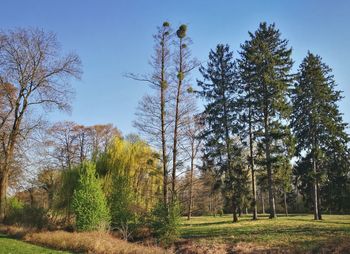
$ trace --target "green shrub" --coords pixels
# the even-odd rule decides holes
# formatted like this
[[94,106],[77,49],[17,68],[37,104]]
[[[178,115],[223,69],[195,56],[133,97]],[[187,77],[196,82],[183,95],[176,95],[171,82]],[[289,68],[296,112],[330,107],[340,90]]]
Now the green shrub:
[[129,223],[134,220],[134,216],[131,210],[132,198],[133,198],[132,191],[128,182],[128,178],[126,176],[122,176],[115,175],[113,178],[112,192],[110,198],[111,215],[112,221],[112,226],[117,227],[123,226]]
[[159,242],[167,246],[173,243],[177,239],[179,235],[180,215],[180,206],[177,201],[173,201],[166,205],[162,202],[158,203],[152,213],[152,221],[151,225],[154,236],[158,239]]
[[79,182],[77,187],[73,195],[73,201],[72,205],[74,212],[76,216],[76,228],[80,231],[104,230],[109,224],[110,218],[106,200],[104,193],[103,193],[100,181],[95,177],[96,169],[94,164],[90,163],[84,163],[81,167],[79,174]]
[[74,192],[78,185],[79,179],[79,167],[73,167],[73,168],[62,171],[61,180],[62,182],[57,194],[54,199],[54,210],[57,212],[65,211],[65,223],[71,224],[70,223],[71,215],[74,213],[72,205],[72,201]]
[[217,212],[220,217],[222,217],[224,213],[222,209],[219,209],[218,212]]
[[133,231],[137,228],[138,218],[133,202],[134,194],[133,196],[133,191],[130,186],[129,180],[127,176],[113,174],[112,189],[109,201],[110,205],[111,217],[111,224],[113,229],[117,229],[121,234],[124,239],[128,239],[132,235]]
[[21,221],[22,221],[23,212],[24,208],[24,204],[19,200],[15,197],[11,198],[10,197],[7,201],[7,207],[5,221],[3,221],[7,224],[15,224]]
[[31,226],[36,227],[40,229],[45,227],[48,225],[48,221],[47,212],[44,208],[40,207],[38,207],[24,206],[23,215],[23,222],[22,222],[24,226]]

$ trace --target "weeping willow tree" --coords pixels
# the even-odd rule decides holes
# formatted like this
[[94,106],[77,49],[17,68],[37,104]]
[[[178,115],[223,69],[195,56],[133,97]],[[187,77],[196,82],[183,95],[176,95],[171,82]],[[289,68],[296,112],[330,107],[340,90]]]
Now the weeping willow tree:
[[64,220],[66,224],[70,224],[71,222],[73,211],[72,205],[73,195],[74,191],[78,184],[79,178],[79,167],[74,167],[69,169],[62,171],[60,178],[60,186],[57,195],[54,199],[54,210],[59,213],[63,212],[64,214]]
[[104,189],[109,201],[112,219],[112,226],[119,227],[131,223],[135,223],[141,215],[152,209],[158,200],[157,196],[161,194],[161,189],[162,173],[158,154],[153,151],[150,146],[140,139],[135,138],[127,139],[116,138],[109,146],[106,152],[102,154],[97,164],[97,172],[104,177]]

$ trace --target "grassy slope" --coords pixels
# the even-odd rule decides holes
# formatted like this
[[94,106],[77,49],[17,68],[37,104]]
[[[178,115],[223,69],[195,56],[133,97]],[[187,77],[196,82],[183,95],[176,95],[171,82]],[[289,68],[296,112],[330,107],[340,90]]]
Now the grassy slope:
[[258,221],[253,221],[247,216],[242,217],[240,222],[233,224],[230,216],[226,215],[222,217],[212,217],[208,216],[200,217],[195,217],[190,221],[184,220],[181,230],[181,234],[183,238],[191,239],[197,242],[208,243],[222,243],[231,244],[246,243],[253,244],[270,248],[283,248],[305,250],[314,250],[323,246],[328,243],[337,244],[346,241],[350,241],[350,215],[325,215],[323,221],[313,221],[313,215],[293,215],[272,220],[268,219],[267,216],[260,217]]
[[69,252],[58,251],[52,250],[45,248],[26,243],[21,241],[9,238],[4,235],[0,234],[0,253],[5,254],[32,254],[30,253],[37,254],[50,254],[67,253]]

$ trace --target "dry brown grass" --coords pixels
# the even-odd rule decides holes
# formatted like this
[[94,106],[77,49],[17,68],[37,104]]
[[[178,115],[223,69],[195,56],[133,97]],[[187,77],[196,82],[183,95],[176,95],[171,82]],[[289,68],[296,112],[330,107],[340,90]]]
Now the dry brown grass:
[[176,253],[181,254],[224,254],[228,253],[228,246],[227,244],[207,243],[208,244],[202,243],[197,243],[190,240],[185,240],[187,241],[179,241],[177,244]]
[[275,254],[282,253],[284,254],[295,253],[290,250],[277,248],[267,248],[266,246],[262,246],[251,243],[245,243],[241,242],[233,244],[223,243],[210,242],[206,243],[202,242],[200,243],[190,240],[179,242],[178,241],[177,246],[176,253],[181,254],[230,254],[234,253],[245,254],[249,253],[250,254],[254,254],[277,253]]
[[60,250],[65,250],[82,253],[107,254],[159,254],[170,253],[172,252],[155,246],[147,246],[128,242],[117,238],[108,233],[100,232],[76,232],[72,233],[64,231],[51,231],[37,232],[32,230],[19,227],[9,226],[0,226],[0,232],[16,238],[22,239],[28,242]]
[[26,228],[18,226],[10,226],[0,225],[0,233],[2,233],[14,238],[21,239],[27,234],[30,232],[34,232],[34,229]]
[[216,243],[212,242],[204,243],[203,242],[199,243],[194,241],[187,240],[187,241],[178,242],[177,244],[176,253],[179,254],[241,254],[310,254],[319,253],[326,254],[330,253],[335,254],[346,254],[350,253],[350,242],[341,240],[337,241],[332,241],[326,242],[318,248],[313,250],[305,251],[298,249],[282,247],[272,247],[264,246],[253,243],[241,242],[232,244],[224,243]]

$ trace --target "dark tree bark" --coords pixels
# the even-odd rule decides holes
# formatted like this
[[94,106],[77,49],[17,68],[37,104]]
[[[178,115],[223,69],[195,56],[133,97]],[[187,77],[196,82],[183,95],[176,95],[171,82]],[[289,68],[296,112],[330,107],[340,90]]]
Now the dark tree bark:
[[285,190],[284,193],[284,201],[285,215],[288,216],[288,212],[287,197]]
[[248,120],[249,122],[249,143],[250,157],[249,159],[251,171],[252,187],[252,196],[253,218],[251,219],[255,220],[258,218],[257,207],[257,198],[256,185],[254,161],[253,142],[252,123],[252,119],[251,106],[249,106]]

